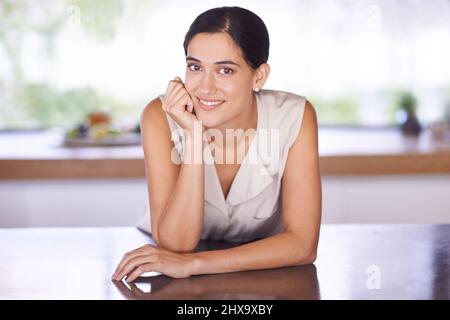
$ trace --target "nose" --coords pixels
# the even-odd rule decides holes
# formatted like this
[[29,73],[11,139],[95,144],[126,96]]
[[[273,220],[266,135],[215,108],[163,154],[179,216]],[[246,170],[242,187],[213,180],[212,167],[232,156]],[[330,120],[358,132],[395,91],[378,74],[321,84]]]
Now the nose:
[[210,94],[214,93],[216,89],[216,85],[214,75],[211,73],[213,72],[204,72],[202,77],[200,85],[200,89],[201,93],[206,94]]

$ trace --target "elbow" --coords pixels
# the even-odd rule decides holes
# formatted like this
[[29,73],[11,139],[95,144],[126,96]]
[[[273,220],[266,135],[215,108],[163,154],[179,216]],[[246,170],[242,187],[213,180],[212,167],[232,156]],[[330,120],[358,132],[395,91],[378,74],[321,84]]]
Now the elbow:
[[196,245],[176,244],[172,241],[160,245],[162,248],[175,253],[190,253],[194,252],[197,246]]
[[165,229],[155,228],[155,235],[154,239],[158,247],[162,248],[175,253],[190,253],[194,252],[197,247],[200,240],[200,234],[196,237],[185,237],[175,232],[171,232]]
[[312,264],[316,261],[317,257],[318,241],[315,239],[307,239],[300,237],[295,236],[295,241],[292,242],[295,243],[293,251],[297,254],[292,255],[295,257],[295,265],[303,265]]
[[159,233],[158,246],[169,251],[176,253],[190,253],[194,252],[199,242],[199,240],[193,241],[187,241],[184,239],[177,239],[173,237],[165,237]]
[[307,265],[312,264],[316,261],[317,255],[316,251],[310,251],[312,252],[308,252],[300,254],[295,263],[293,264],[297,266],[303,265]]
[[303,249],[304,250],[298,250],[301,252],[298,252],[296,261],[295,265],[305,265],[312,264],[316,261],[317,257],[317,247],[315,246],[308,246]]
[[305,264],[312,264],[316,261],[317,257],[317,250],[313,250],[309,252],[306,256],[304,260],[305,262]]

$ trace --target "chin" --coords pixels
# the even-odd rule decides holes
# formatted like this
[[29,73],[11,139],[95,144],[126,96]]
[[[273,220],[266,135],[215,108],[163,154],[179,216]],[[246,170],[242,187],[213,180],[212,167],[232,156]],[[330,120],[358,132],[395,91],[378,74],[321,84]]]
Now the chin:
[[218,119],[212,119],[207,117],[203,117],[199,116],[201,117],[197,117],[202,123],[205,128],[211,128],[218,127],[222,121],[221,121]]

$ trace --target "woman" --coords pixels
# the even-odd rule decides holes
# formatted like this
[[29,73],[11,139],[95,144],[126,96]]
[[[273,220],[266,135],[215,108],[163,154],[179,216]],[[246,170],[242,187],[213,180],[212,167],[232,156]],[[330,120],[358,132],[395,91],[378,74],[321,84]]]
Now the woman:
[[[271,71],[268,64],[269,38],[264,22],[253,12],[238,7],[224,7],[208,10],[196,18],[185,37],[184,46],[187,65],[184,84],[178,76],[169,82],[166,93],[150,102],[142,113],[141,124],[151,216],[151,233],[157,245],[146,245],[125,254],[112,279],[132,281],[144,273],[154,271],[178,278],[199,274],[220,273],[308,264],[315,261],[319,235],[321,214],[321,188],[318,155],[317,121],[313,106],[303,97],[287,92],[262,89]],[[217,239],[246,242],[232,248],[211,251],[193,252],[201,239]],[[269,142],[270,135],[270,152],[265,151]]]

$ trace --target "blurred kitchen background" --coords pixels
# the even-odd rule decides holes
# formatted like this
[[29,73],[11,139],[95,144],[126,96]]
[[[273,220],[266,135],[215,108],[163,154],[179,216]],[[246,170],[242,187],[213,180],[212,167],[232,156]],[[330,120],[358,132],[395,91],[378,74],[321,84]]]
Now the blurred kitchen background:
[[391,0],[379,1],[357,0],[235,1],[101,0],[22,1],[0,0],[0,227],[65,226],[133,226],[144,211],[148,201],[142,150],[139,144],[139,116],[145,105],[159,94],[165,92],[168,81],[176,76],[184,77],[185,64],[182,43],[189,26],[198,14],[215,6],[236,5],[250,9],[264,20],[268,28],[271,42],[269,61],[272,71],[265,88],[289,91],[308,97],[318,113],[323,196],[323,223],[450,223],[450,0]]

